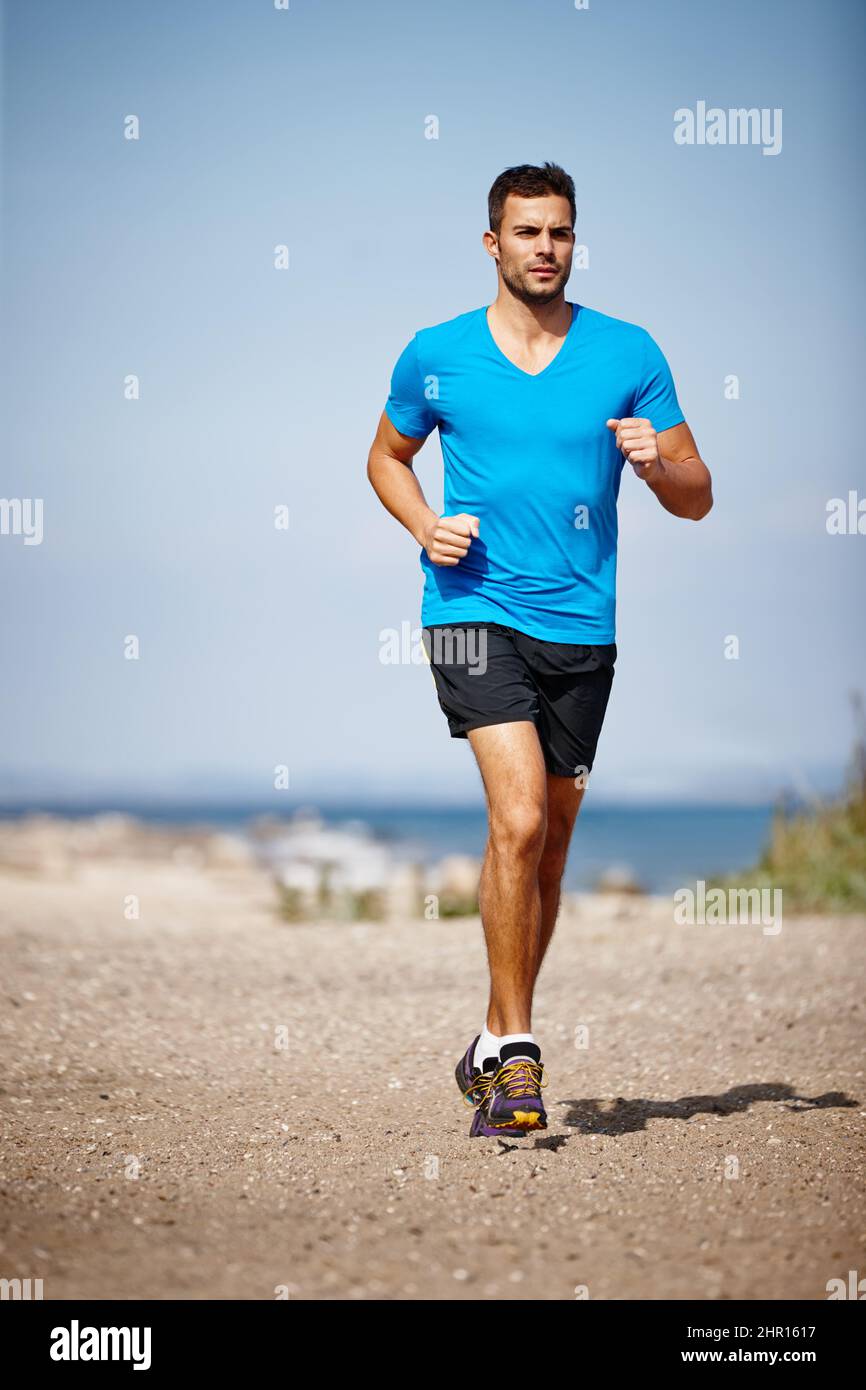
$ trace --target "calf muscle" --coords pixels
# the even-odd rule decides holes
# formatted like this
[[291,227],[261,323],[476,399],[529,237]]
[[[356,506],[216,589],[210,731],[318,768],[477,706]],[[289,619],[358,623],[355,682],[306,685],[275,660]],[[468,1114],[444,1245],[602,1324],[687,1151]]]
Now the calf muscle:
[[491,978],[487,1026],[496,1035],[531,1031],[531,1012],[535,981],[554,929],[560,901],[560,887],[571,834],[583,794],[571,778],[555,777],[547,773],[535,725],[531,721],[519,720],[469,731],[485,790],[488,812],[488,837],[478,892]]

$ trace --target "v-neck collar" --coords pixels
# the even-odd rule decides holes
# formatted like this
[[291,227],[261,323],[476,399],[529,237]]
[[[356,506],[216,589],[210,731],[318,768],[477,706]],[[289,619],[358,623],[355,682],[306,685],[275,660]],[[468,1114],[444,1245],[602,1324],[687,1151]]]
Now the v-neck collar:
[[479,311],[481,319],[481,327],[486,339],[500,359],[521,377],[531,381],[539,379],[547,374],[558,363],[576,335],[576,328],[580,315],[581,306],[576,303],[571,303],[572,319],[566,334],[556,354],[546,366],[538,373],[530,373],[517,366],[502,350],[496,342],[490,329],[487,314],[490,306],[485,306]]

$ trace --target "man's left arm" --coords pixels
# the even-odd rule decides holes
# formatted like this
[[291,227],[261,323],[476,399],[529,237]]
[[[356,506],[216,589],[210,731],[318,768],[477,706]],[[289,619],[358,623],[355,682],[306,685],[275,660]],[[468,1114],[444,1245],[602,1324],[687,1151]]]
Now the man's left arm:
[[608,419],[607,426],[616,433],[616,443],[632,466],[637,476],[647,483],[665,509],[678,517],[699,520],[709,512],[713,504],[711,474],[699,454],[695,440],[687,424],[683,422],[657,434],[649,418]]

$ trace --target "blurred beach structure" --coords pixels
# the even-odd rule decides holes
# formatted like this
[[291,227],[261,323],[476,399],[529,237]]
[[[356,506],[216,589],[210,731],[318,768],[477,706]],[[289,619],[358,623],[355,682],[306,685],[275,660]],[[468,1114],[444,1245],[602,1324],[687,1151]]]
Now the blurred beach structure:
[[[322,809],[306,805],[282,815],[228,806],[207,809],[170,806],[129,811],[39,810],[6,811],[0,821],[0,871],[62,881],[97,875],[108,868],[122,876],[126,865],[147,864],[175,875],[183,871],[222,875],[236,884],[244,873],[270,885],[276,917],[288,922],[419,919],[471,915],[478,912],[477,889],[486,838],[486,818],[482,808],[354,807]],[[770,808],[721,809],[600,807],[578,819],[564,887],[566,894],[606,893],[615,896],[663,895],[712,867],[724,872],[758,856],[770,823]]]
[[[286,811],[236,803],[191,805],[168,801],[162,804],[104,807],[81,804],[0,805],[0,871],[62,880],[136,864],[233,876],[248,874],[270,885],[276,917],[287,922],[419,920],[478,914],[478,883],[487,837],[484,805],[299,804]],[[779,887],[793,910],[846,912],[866,909],[866,722],[860,697],[854,702],[858,728],[844,785],[834,796],[804,802],[782,795],[774,805],[585,804],[577,820],[563,883],[564,898],[594,894],[621,899],[668,896],[701,878],[716,884]]]
[[395,920],[421,916],[460,915],[477,911],[477,882],[481,863],[471,855],[450,854],[427,866],[415,857],[417,848],[408,843],[395,846],[375,836],[361,820],[332,825],[306,808],[287,819],[266,816],[255,818],[244,829],[229,831],[207,823],[184,824],[149,821],[114,811],[79,818],[37,813],[0,821],[0,871],[63,881],[98,876],[100,867],[121,873],[125,865],[162,865],[169,873],[188,871],[228,876],[236,883],[245,875],[268,878],[274,887],[276,914],[288,921]]

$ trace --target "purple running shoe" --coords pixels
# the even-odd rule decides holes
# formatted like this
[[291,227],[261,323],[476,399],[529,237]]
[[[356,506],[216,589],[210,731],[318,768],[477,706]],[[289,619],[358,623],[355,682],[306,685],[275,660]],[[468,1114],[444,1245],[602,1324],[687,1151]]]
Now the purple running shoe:
[[477,1108],[470,1131],[470,1136],[503,1137],[522,1136],[530,1132],[547,1128],[547,1117],[540,1091],[546,1084],[539,1046],[533,1043],[508,1043],[501,1049],[499,1067],[489,1079],[486,1069],[474,1091],[483,1088],[485,1093]]

